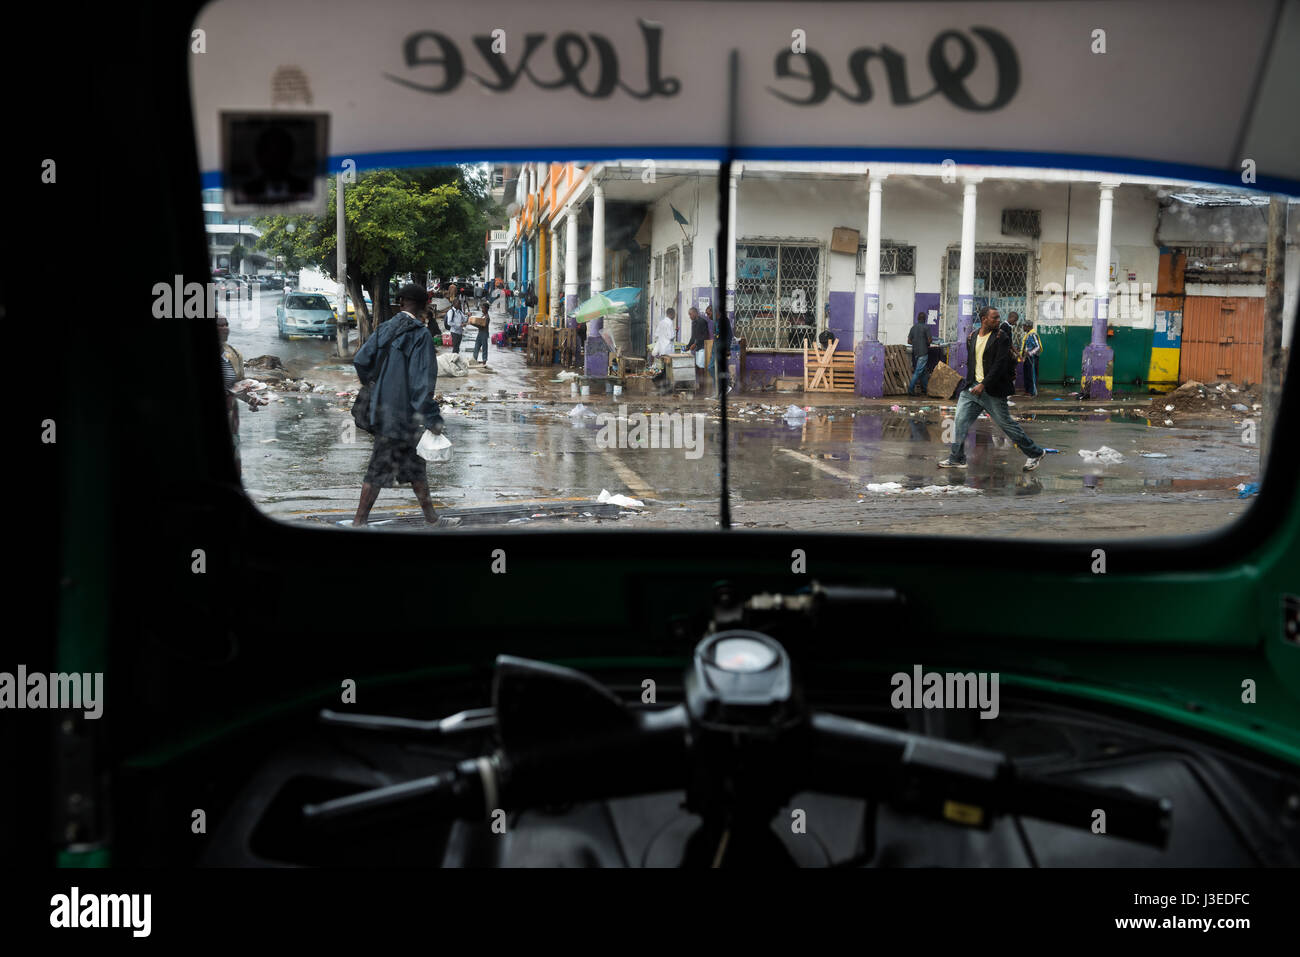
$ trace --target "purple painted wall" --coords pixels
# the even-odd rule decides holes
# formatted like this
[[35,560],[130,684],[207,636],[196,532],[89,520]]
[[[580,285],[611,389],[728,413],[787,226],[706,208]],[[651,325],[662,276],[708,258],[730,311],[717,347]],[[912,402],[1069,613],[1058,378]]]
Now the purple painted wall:
[[750,350],[746,352],[745,379],[739,385],[740,390],[757,392],[772,385],[777,377],[803,377],[803,353],[771,352]]
[[[936,293],[923,293],[917,292],[914,298],[914,313],[927,312],[932,309],[938,310],[940,306],[940,295]],[[937,319],[934,323],[930,323],[930,330],[933,336],[937,338],[939,334],[939,323]],[[915,321],[915,314],[911,318]]]
[[854,393],[859,396],[877,398],[883,396],[885,347],[881,343],[871,340],[865,340],[856,345],[854,351],[855,360],[854,367]]
[[603,324],[603,319],[591,319],[587,324],[587,336],[584,348],[584,359],[583,372],[589,376],[604,376],[608,373],[609,349],[600,334]]
[[852,351],[854,347],[854,291],[830,291],[828,298],[828,310],[827,327],[839,342],[838,351]]

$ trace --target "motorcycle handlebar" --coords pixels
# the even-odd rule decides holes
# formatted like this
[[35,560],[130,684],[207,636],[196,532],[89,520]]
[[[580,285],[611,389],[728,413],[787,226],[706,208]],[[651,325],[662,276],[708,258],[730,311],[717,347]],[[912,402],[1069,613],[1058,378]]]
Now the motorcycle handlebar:
[[[769,754],[787,765],[772,770],[773,776],[792,771],[798,781],[791,793],[807,789],[846,796],[875,799],[959,825],[987,827],[995,817],[1009,814],[1039,819],[1077,828],[1097,830],[1097,821],[1105,820],[1100,832],[1164,848],[1170,835],[1171,809],[1168,800],[1138,795],[1126,789],[1019,775],[1005,754],[892,729],[820,712],[786,736],[787,747]],[[412,814],[479,819],[490,818],[497,809],[534,807],[682,789],[688,785],[700,735],[721,732],[721,741],[729,742],[729,730],[693,728],[683,704],[663,711],[638,713],[635,727],[574,737],[519,753],[502,753],[461,762],[456,770],[304,807],[307,824],[335,828]]]

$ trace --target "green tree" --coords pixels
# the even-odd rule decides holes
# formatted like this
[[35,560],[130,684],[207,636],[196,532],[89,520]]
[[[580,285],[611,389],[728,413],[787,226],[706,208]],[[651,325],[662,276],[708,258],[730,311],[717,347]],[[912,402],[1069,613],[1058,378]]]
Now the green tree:
[[[443,275],[477,271],[484,262],[484,237],[492,205],[483,170],[478,167],[439,167],[409,170],[376,170],[359,175],[355,184],[345,184],[344,208],[348,263],[344,281],[357,312],[359,338],[364,343],[377,323],[391,315],[390,280],[396,275],[410,273],[420,277],[430,270]],[[331,181],[326,216],[264,217],[256,222],[263,231],[258,247],[285,258],[287,268],[315,266],[336,280],[335,183]],[[371,292],[375,316],[365,308],[363,290]]]

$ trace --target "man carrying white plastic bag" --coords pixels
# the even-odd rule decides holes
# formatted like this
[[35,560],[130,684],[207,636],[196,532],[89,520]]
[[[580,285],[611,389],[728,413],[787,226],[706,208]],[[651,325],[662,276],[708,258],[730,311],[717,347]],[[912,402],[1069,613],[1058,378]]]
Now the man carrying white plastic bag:
[[401,312],[378,327],[357,353],[354,362],[362,388],[352,408],[357,428],[373,435],[373,445],[352,527],[364,527],[382,488],[410,483],[427,523],[438,524],[428,485],[425,457],[416,448],[426,434],[443,432],[443,421],[436,398],[437,362],[433,340],[427,325],[427,294],[423,287],[413,283],[403,286],[397,295]]
[[452,452],[452,444],[445,434],[436,434],[426,429],[417,446],[416,452],[427,462],[438,463],[450,461]]

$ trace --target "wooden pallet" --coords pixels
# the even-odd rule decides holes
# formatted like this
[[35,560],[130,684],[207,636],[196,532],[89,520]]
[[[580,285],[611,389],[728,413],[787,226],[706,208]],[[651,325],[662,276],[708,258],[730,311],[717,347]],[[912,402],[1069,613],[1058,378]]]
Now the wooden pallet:
[[897,344],[885,346],[884,395],[905,395],[913,373],[910,345]]
[[530,365],[549,366],[553,364],[556,350],[561,347],[563,333],[572,331],[558,329],[552,326],[530,325],[526,345],[526,362]]
[[848,351],[837,353],[838,339],[831,340],[826,349],[821,349],[814,340],[811,345],[811,354],[809,341],[805,338],[803,349],[804,371],[804,392],[815,392],[853,393],[854,388],[854,354]]
[[561,355],[561,365],[566,368],[578,368],[582,366],[584,358],[581,353],[578,340],[576,328],[556,329],[558,345]]

